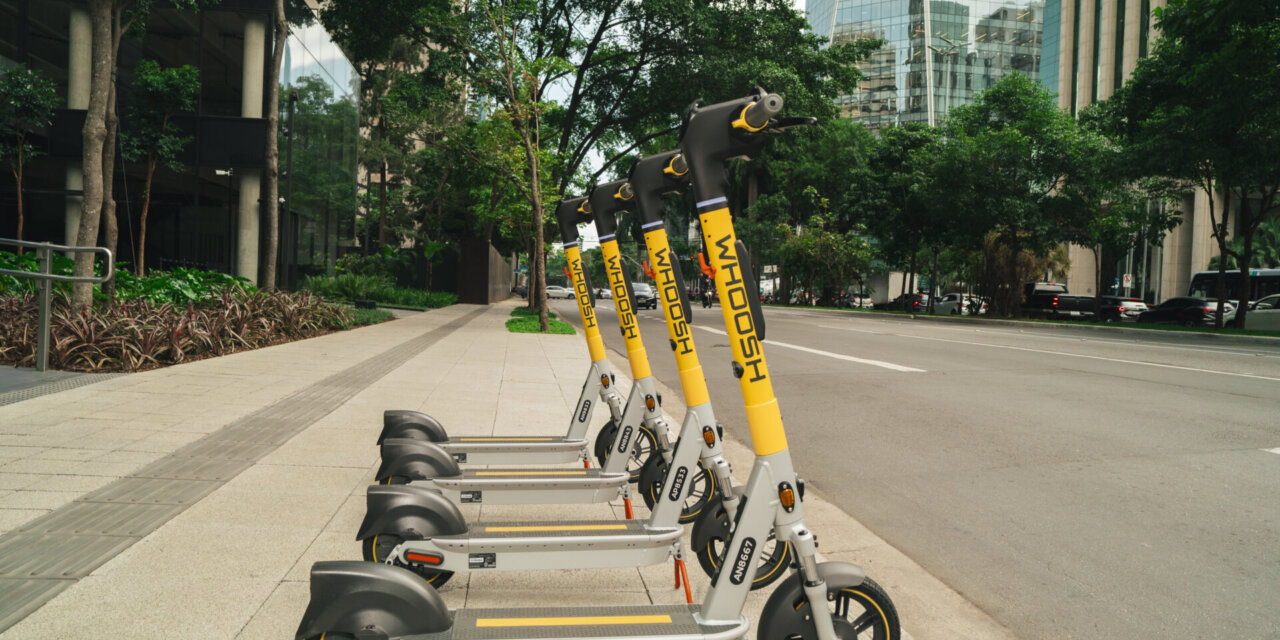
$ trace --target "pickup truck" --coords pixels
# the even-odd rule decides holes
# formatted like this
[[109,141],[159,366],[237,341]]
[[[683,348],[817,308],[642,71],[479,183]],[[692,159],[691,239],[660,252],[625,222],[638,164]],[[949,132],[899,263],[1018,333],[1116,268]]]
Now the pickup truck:
[[1094,316],[1094,297],[1090,296],[1069,294],[1065,285],[1056,283],[1039,282],[1025,284],[1022,308],[1025,316],[1054,319],[1088,319]]

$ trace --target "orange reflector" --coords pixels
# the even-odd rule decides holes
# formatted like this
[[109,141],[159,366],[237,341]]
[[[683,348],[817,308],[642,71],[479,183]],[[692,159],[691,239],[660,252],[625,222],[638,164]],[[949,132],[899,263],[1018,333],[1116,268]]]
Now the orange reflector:
[[795,494],[793,489],[788,486],[780,490],[779,494],[782,506],[786,509],[789,510],[793,508],[795,503]]
[[610,383],[609,376],[607,375],[601,375],[601,382],[604,387],[609,387]]
[[646,396],[645,400],[645,404],[648,410],[653,411],[656,406],[656,402],[652,396]]
[[702,433],[705,443],[709,446],[713,446],[715,443],[715,433],[710,428],[706,428]]
[[434,565],[440,565],[443,561],[442,555],[407,552],[405,555],[406,560],[413,562]]

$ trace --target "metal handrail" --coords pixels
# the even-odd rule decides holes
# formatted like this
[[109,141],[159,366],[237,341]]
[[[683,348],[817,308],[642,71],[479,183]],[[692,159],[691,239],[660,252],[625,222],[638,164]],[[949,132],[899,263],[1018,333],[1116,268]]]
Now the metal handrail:
[[[114,276],[114,258],[112,252],[106,248],[56,245],[51,243],[40,243],[4,238],[0,238],[0,246],[10,246],[34,249],[40,264],[40,271],[36,272],[18,270],[0,269],[0,274],[37,280],[39,307],[36,364],[36,370],[42,372],[47,369],[48,360],[50,300],[51,282],[98,284],[110,281]],[[52,273],[52,255],[54,251],[69,253],[95,253],[104,255],[105,273],[101,276],[65,276]]]

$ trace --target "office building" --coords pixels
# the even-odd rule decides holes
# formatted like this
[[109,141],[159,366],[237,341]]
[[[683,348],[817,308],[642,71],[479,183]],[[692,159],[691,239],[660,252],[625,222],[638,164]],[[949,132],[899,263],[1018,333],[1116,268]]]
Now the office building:
[[[119,112],[123,117],[128,111],[133,70],[141,59],[155,60],[165,67],[192,65],[199,69],[201,88],[196,111],[179,115],[172,124],[192,138],[179,155],[183,170],[157,169],[152,190],[146,250],[148,268],[189,266],[232,273],[257,281],[265,250],[261,203],[265,150],[265,82],[271,82],[272,0],[223,0],[197,12],[161,7],[152,10],[143,38],[123,40],[118,63]],[[354,69],[308,8],[289,9],[290,30],[280,81],[280,230],[278,283],[293,287],[303,275],[330,271],[337,255],[354,243],[359,79]],[[86,4],[80,0],[0,0],[0,65],[26,64],[54,81],[64,108],[57,110],[52,125],[36,133],[34,142],[47,154],[29,163],[24,186],[27,239],[74,244],[80,213],[82,127],[88,102],[91,58],[91,28]],[[144,165],[117,160],[114,194],[118,210],[120,259],[129,261],[135,249],[142,198]],[[0,236],[13,238],[16,219],[14,182],[0,179]],[[129,122],[122,119],[121,133],[127,133]]]

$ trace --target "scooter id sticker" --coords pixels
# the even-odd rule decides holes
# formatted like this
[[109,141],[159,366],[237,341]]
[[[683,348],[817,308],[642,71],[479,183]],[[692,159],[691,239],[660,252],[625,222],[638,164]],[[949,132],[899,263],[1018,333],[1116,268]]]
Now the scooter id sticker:
[[745,579],[753,554],[756,544],[755,538],[748,537],[743,542],[736,560],[734,564],[730,579],[733,584],[742,584]]
[[496,553],[475,553],[468,556],[468,565],[470,569],[485,569],[496,568]]
[[464,491],[460,493],[460,503],[482,503],[482,491],[476,490],[478,491]]
[[684,483],[688,474],[688,470],[687,467],[682,466],[677,469],[675,477],[673,480],[671,490],[669,494],[669,498],[671,501],[675,501],[679,500]]

